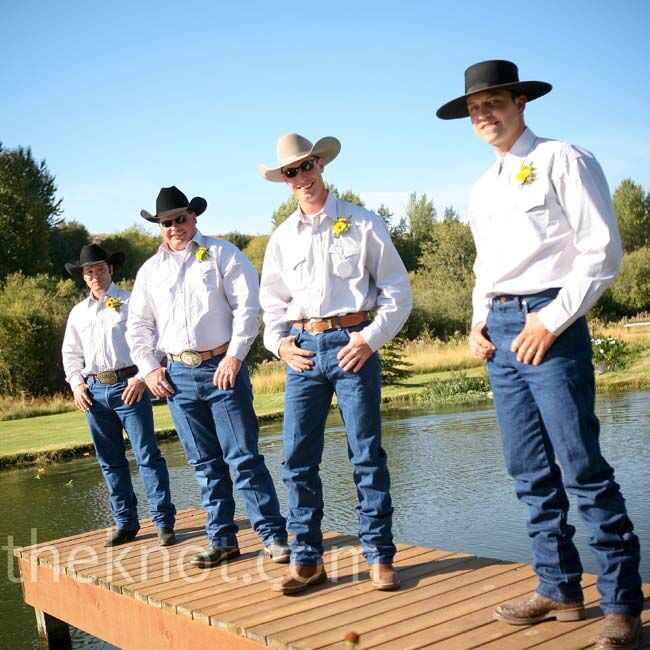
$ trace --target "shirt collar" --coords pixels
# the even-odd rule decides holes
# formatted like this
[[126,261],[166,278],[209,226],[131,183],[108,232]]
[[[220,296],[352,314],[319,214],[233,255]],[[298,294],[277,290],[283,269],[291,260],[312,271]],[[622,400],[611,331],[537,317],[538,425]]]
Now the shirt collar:
[[519,160],[525,159],[532,150],[536,137],[534,133],[527,127],[526,127],[520,136],[505,156],[506,159],[511,158],[515,158]]
[[105,294],[104,298],[98,302],[93,296],[91,291],[89,294],[87,300],[89,307],[99,303],[103,301],[107,297],[120,297],[120,290],[114,282],[111,283]]
[[[338,199],[331,191],[328,191],[328,195],[322,209],[311,217],[321,216],[325,219],[333,221],[337,219]],[[295,231],[298,232],[307,225],[302,217],[302,210],[299,206],[292,216],[292,224]]]
[[[197,229],[192,239],[188,243],[186,247],[185,251],[196,251],[199,247],[203,246],[207,248],[206,237]],[[178,251],[173,251],[163,242],[159,247],[158,251],[168,254],[173,254]]]

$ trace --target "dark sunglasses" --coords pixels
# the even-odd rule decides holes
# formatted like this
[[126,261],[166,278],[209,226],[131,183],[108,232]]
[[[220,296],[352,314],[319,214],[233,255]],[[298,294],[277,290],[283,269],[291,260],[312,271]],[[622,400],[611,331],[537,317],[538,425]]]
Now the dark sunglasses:
[[316,162],[318,158],[314,158],[303,162],[297,167],[288,167],[283,169],[282,172],[285,177],[290,179],[296,177],[299,171],[305,172],[305,173],[309,172],[313,169]]
[[180,225],[184,223],[187,219],[188,215],[187,214],[183,214],[172,220],[159,221],[160,225],[164,228],[169,228],[173,225]]

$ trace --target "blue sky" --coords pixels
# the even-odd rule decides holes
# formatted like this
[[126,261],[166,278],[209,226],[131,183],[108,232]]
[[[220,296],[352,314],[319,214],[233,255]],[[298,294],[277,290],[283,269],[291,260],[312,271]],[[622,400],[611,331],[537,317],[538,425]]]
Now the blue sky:
[[326,169],[325,178],[341,189],[354,189],[372,209],[384,202],[400,217],[410,192],[427,193],[440,212],[450,204],[464,215],[470,184],[494,158],[491,149],[477,140],[466,119],[446,123],[434,117],[437,106],[463,93],[463,71],[469,64],[494,57],[516,61],[522,79],[550,81],[554,92],[528,105],[527,122],[538,135],[569,140],[597,154],[612,188],[628,176],[650,189],[650,95],[647,70],[650,59],[650,3],[644,0],[511,2],[366,1],[286,2],[119,2],[0,0],[0,139],[5,147],[29,146],[55,176],[66,219],[80,220],[93,232],[109,232],[145,222],[138,215],[143,207],[153,212],[159,187],[176,184],[189,196],[204,195],[209,205],[198,226],[208,234],[236,230],[253,233],[269,232],[271,213],[288,195],[285,185],[266,182],[255,171],[259,163],[274,165],[276,138],[294,130],[313,140],[329,134],[342,140],[342,154]]

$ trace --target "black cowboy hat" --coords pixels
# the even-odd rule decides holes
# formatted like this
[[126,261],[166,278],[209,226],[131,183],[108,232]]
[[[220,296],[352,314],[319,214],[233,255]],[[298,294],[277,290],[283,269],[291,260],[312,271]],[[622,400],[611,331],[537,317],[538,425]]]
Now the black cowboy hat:
[[198,216],[206,210],[207,206],[207,201],[201,197],[194,197],[189,203],[185,194],[175,186],[161,188],[156,201],[156,213],[154,216],[146,210],[142,210],[140,214],[145,219],[156,224],[162,219],[169,217],[175,214],[186,210],[192,212]]
[[527,100],[531,101],[548,93],[552,88],[551,84],[539,81],[519,81],[518,70],[517,66],[512,62],[503,60],[489,60],[469,66],[465,72],[465,94],[441,106],[436,113],[439,118],[447,120],[463,118],[469,116],[466,103],[467,97],[476,93],[491,90],[508,90],[526,96]]
[[101,247],[96,244],[90,244],[84,246],[81,251],[78,264],[66,263],[65,266],[70,275],[78,279],[81,277],[83,267],[101,262],[105,262],[109,265],[113,266],[114,270],[122,265],[125,260],[125,255],[121,252],[116,252],[110,255]]

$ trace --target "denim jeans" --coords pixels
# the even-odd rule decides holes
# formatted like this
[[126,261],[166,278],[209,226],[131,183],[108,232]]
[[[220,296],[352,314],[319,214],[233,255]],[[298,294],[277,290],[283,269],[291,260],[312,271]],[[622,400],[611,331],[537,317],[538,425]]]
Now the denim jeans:
[[538,592],[543,596],[565,602],[583,601],[581,582],[582,566],[572,538],[576,529],[568,523],[568,492],[576,495],[579,511],[590,532],[590,547],[600,567],[598,586],[602,599],[601,606],[605,613],[617,612],[638,615],[643,605],[639,567],[639,543],[627,514],[623,497],[614,477],[614,471],[602,456],[599,443],[599,423],[594,411],[595,389],[590,338],[585,317],[580,318],[561,334],[538,366],[523,364],[510,349],[511,343],[523,328],[528,311],[538,311],[553,299],[558,290],[548,290],[539,294],[517,298],[503,303],[494,300],[487,321],[487,333],[497,349],[488,365],[507,468],[514,480],[517,497],[529,507],[528,533],[532,540],[534,569],[539,577]]
[[189,463],[193,467],[200,489],[202,506],[207,512],[206,532],[212,546],[231,546],[237,543],[236,534],[239,528],[234,521],[235,504],[229,467],[234,471],[236,486],[243,498],[252,527],[267,545],[274,541],[286,543],[287,535],[275,488],[263,457],[258,450],[259,431],[257,418],[253,408],[253,395],[247,366],[244,362],[237,376],[234,388],[222,390],[213,385],[213,374],[224,355],[220,355],[192,369],[179,362],[170,361],[167,368],[169,378],[176,392],[168,401],[177,432]]
[[86,415],[99,463],[109,491],[111,508],[117,528],[129,530],[139,529],[137,501],[133,488],[122,430],[127,432],[149,503],[152,519],[156,527],[174,527],[176,509],[171,500],[169,475],[165,460],[159,449],[154,431],[153,413],[149,394],[145,391],[141,401],[127,406],[120,397],[127,385],[126,379],[110,385],[104,385],[89,377],[88,384],[93,404]]
[[293,535],[291,560],[293,564],[315,565],[322,562],[323,545],[321,527],[323,512],[323,498],[319,467],[322,459],[325,423],[333,395],[337,395],[340,410],[347,433],[348,456],[353,465],[353,474],[359,501],[358,513],[362,548],[368,563],[392,562],[395,552],[392,535],[392,507],[387,457],[381,445],[380,394],[380,361],[377,353],[373,354],[358,373],[344,371],[338,366],[337,352],[350,341],[349,332],[363,329],[364,324],[350,328],[332,330],[315,336],[295,327],[291,332],[300,348],[314,352],[313,367],[300,373],[287,369],[283,434],[284,444],[284,458],[282,476],[288,490],[288,529]]

